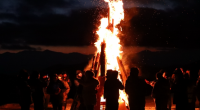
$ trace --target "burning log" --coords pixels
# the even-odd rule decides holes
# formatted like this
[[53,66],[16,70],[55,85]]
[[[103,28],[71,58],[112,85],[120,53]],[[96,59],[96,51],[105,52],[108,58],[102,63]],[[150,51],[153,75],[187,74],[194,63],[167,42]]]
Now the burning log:
[[107,29],[109,29],[113,34],[114,30],[114,20],[113,18],[111,23],[110,20],[111,22],[110,13],[110,8],[108,8],[108,25]]
[[108,8],[108,27],[111,23],[110,22],[110,8]]
[[[104,40],[101,44],[101,51],[100,55],[99,62],[96,69],[97,71],[97,76],[95,76],[99,78],[98,79],[100,83],[100,84],[97,95],[97,103],[95,107],[95,110],[100,110],[101,96],[103,95],[104,87],[105,80],[106,66],[106,57],[105,52],[106,44]],[[101,74],[99,76],[98,72],[99,74],[99,68],[101,71],[100,70]]]
[[[123,85],[125,86],[126,81],[128,76],[127,76],[124,66],[122,62],[123,61],[118,58],[120,57],[117,57],[117,60],[120,72],[121,73],[120,76],[122,80]],[[127,100],[123,99],[122,99],[124,102],[126,106],[126,110],[127,108],[129,110],[129,106],[127,102]]]
[[101,52],[100,57],[101,71],[101,76],[105,76],[106,68],[106,59],[105,56],[106,58],[105,53],[106,44],[104,40],[101,45]]
[[97,53],[95,57],[94,55],[92,68],[94,70],[96,70],[97,66],[99,62],[99,56],[100,58],[99,53]]
[[114,19],[112,19],[111,30],[111,32],[114,32]]
[[100,58],[100,54],[98,52],[94,59],[92,69],[94,71],[95,75],[96,79],[97,77],[99,72]]
[[[97,66],[96,73],[97,71],[96,76],[97,79],[99,75],[100,77],[100,69],[101,63],[99,62]],[[100,62],[100,57],[99,60]]]
[[[105,103],[105,99],[104,101],[102,97],[103,95],[103,88],[105,80],[105,74],[107,69],[115,70],[120,71],[121,75],[118,76],[118,78],[125,86],[125,81],[127,77],[126,78],[126,73],[124,67],[122,63],[118,56],[120,56],[121,51],[120,50],[121,46],[120,43],[120,39],[117,37],[119,30],[117,27],[117,26],[124,18],[124,13],[123,4],[122,0],[103,0],[108,3],[109,8],[108,9],[108,16],[107,18],[103,18],[101,19],[101,23],[97,32],[97,33],[99,36],[99,38],[95,45],[97,48],[98,53],[99,51],[100,57],[99,62],[97,68],[96,67],[97,73],[102,73],[96,75],[100,77],[98,77],[100,82],[100,87],[97,94],[97,103],[96,110],[99,110],[100,108],[100,98],[101,100],[101,104]],[[125,102],[126,104],[124,105],[128,105],[128,99],[126,94],[125,91],[120,91],[120,97],[119,101],[122,106]],[[105,51],[106,49],[106,53]]]
[[119,69],[121,73],[123,85],[125,86],[126,81],[127,77],[127,76],[124,66],[122,62],[119,58],[120,57],[117,57],[118,65],[119,65]]

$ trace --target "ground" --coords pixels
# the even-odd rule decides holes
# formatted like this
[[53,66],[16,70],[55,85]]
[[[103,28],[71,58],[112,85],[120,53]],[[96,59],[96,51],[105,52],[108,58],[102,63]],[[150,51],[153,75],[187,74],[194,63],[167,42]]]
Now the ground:
[[[0,106],[0,110],[20,110],[20,108],[19,104],[13,103],[11,104],[6,104],[2,106]],[[146,105],[145,110],[155,110],[155,105],[152,98],[150,97],[146,97]],[[73,99],[69,99],[68,102],[67,109],[65,110],[70,110],[71,105],[73,101]],[[52,107],[51,103],[50,105],[49,103],[49,110],[53,110]],[[175,110],[175,106],[173,104],[172,106],[172,110]],[[30,110],[35,110],[33,109],[33,105],[32,103],[31,108]],[[196,106],[196,108],[195,110],[200,110],[200,109],[197,108],[199,106]],[[198,105],[199,102],[197,100],[196,105]]]

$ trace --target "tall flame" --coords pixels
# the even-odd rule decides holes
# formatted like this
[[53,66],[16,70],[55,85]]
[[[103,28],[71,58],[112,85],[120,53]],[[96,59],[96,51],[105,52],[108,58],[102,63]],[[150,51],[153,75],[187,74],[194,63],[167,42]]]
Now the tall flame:
[[[117,61],[117,57],[121,58],[123,52],[121,50],[120,39],[116,36],[119,34],[119,30],[117,27],[118,23],[119,25],[121,21],[124,20],[124,13],[123,4],[122,0],[103,0],[108,3],[109,7],[109,18],[103,18],[99,21],[101,21],[101,23],[98,29],[97,33],[99,37],[97,43],[96,41],[95,45],[97,48],[97,52],[101,52],[101,44],[104,40],[106,44],[105,52],[106,56],[106,60],[107,64],[106,63],[107,70],[110,69],[119,71],[119,66]],[[127,106],[128,102],[127,96],[125,92],[120,90],[120,97],[119,102],[125,102]],[[122,82],[120,75],[119,74],[118,79]]]
[[108,2],[109,6],[109,13],[110,17],[109,21],[111,24],[113,19],[114,20],[113,27],[113,31],[112,33],[111,29],[106,28],[109,26],[108,22],[108,18],[102,18],[101,21],[101,25],[99,26],[99,30],[97,32],[98,36],[99,34],[99,38],[98,40],[95,44],[96,48],[97,46],[97,51],[100,52],[101,50],[101,41],[102,43],[104,39],[105,40],[106,46],[106,51],[105,49],[107,61],[107,69],[119,70],[119,67],[116,59],[118,55],[119,58],[121,53],[122,53],[121,49],[120,40],[117,36],[119,32],[119,29],[115,27],[124,19],[124,13],[123,4],[122,0],[105,0],[105,2]]

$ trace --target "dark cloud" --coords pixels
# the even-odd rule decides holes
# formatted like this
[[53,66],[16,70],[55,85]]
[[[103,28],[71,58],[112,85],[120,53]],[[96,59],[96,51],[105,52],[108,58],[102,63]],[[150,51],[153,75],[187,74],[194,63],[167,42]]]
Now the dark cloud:
[[192,7],[196,4],[196,0],[124,0],[125,7],[137,7],[150,8],[162,10],[167,10],[176,8],[181,7]]
[[13,14],[9,13],[1,13],[0,15],[0,19],[17,19],[17,16]]
[[[80,10],[84,8],[89,8],[100,7],[105,8],[107,7],[107,3],[103,0],[1,0],[0,3],[0,24],[5,23],[11,23],[18,24],[18,20],[22,20],[21,18],[29,16],[30,17],[40,17],[46,15],[53,14],[53,15],[57,14],[66,16],[70,16],[71,13],[75,10]],[[152,1],[146,0],[123,0],[125,9],[126,8],[138,7],[147,8],[151,8],[161,10],[172,10],[178,7],[192,7],[196,4],[195,0],[150,0]],[[30,19],[32,18],[27,18]]]
[[0,13],[0,25],[4,23],[9,23],[18,24],[17,18],[18,19],[16,15],[9,13]]
[[77,0],[16,0],[1,0],[0,3],[0,14],[3,13],[9,13],[14,14],[18,16],[25,15],[31,15],[38,16],[46,14],[61,14],[70,15],[68,14],[72,11],[70,10],[76,9],[81,6],[79,1]]
[[30,45],[18,44],[2,44],[1,47],[1,49],[10,50],[32,50],[33,51],[40,50],[40,48],[36,48],[38,49],[28,46]]
[[[107,7],[107,3],[103,0],[1,0],[0,3],[0,24],[4,23],[13,23],[17,24],[19,19],[20,19],[25,16],[34,17],[40,17],[45,15],[54,14],[58,14],[66,16],[70,16],[71,13],[75,10],[80,10],[84,8],[104,7],[103,8]],[[178,7],[192,7],[196,4],[197,6],[197,1],[193,0],[144,0],[123,0],[125,9],[126,8],[138,7],[147,8],[151,8],[161,10],[170,10],[174,9]]]
[[[67,46],[65,45],[74,46],[93,45],[97,37],[95,33],[99,25],[99,21],[102,16],[100,15],[106,15],[108,9],[98,8],[88,8],[91,7],[107,5],[101,0],[79,0],[45,0],[41,1],[37,0],[21,0],[17,1],[13,0],[0,0],[0,44],[15,44],[42,45],[49,45],[53,46],[58,45]],[[198,31],[200,25],[198,21],[200,19],[197,13],[200,13],[197,4],[192,7],[190,7],[193,1],[167,0],[151,0],[153,1],[141,0],[136,1],[130,0],[124,0],[125,7],[128,4],[138,8],[125,8],[125,21],[123,26],[122,24],[123,29],[122,34],[120,38],[123,45],[129,45],[161,47],[173,47],[177,48],[184,47],[192,48],[196,47],[200,47],[197,39],[199,35]],[[155,6],[155,8],[144,8],[150,6]],[[159,6],[163,6],[162,10],[158,9]],[[132,5],[130,2],[136,3]],[[173,9],[169,7],[177,7]],[[169,8],[165,8],[166,5]]]
[[[66,16],[70,16],[71,13],[75,10],[77,10],[94,7],[101,6],[103,6],[99,4],[105,3],[104,0],[16,0],[1,0],[0,3],[0,23],[4,23],[4,22],[8,23],[12,23],[24,17],[31,17],[35,18],[36,17],[40,17],[46,15],[57,15],[57,14]],[[3,20],[6,19],[10,19],[10,16],[15,19],[7,20]],[[32,19],[30,18],[29,18],[27,19]],[[3,15],[3,19],[2,17]],[[95,3],[96,2],[98,3]]]
[[18,0],[1,0],[0,3],[0,13],[10,13],[15,14],[16,10],[17,9],[19,5],[18,6],[19,2]]
[[[1,0],[0,3],[0,13],[4,12],[18,15],[23,14],[28,14],[41,15],[49,13],[69,15],[70,14],[72,10],[74,10],[82,8],[103,7],[103,8],[107,7],[107,3],[102,0]],[[123,0],[125,9],[126,8],[135,7],[146,7],[151,8],[164,10],[169,9],[173,9],[180,6],[182,7],[182,6],[186,7],[188,6],[192,7],[196,2],[195,0]]]
[[39,17],[35,16],[22,16],[18,18],[18,23],[19,21],[20,25],[10,24],[4,24],[0,25],[0,30],[1,28],[0,35],[2,36],[0,39],[0,43],[26,43],[30,44],[49,45],[88,45],[93,44],[94,41],[96,41],[95,37],[95,29],[97,28],[95,24],[96,24],[98,19],[99,13],[97,9],[84,9],[86,10],[81,10],[75,11],[70,15],[72,16],[56,15],[44,15]]
[[[186,8],[173,10],[169,11],[165,11],[147,8],[133,8],[125,10],[125,25],[123,25],[123,29],[121,38],[123,45],[131,45],[160,47],[169,47],[182,48],[180,47],[189,48],[195,48],[200,47],[197,39],[199,35],[198,31],[200,27],[199,20],[200,19],[197,13],[200,13],[198,8]],[[1,34],[0,43],[25,43],[35,45],[67,45],[74,46],[93,45],[96,39],[95,31],[99,25],[100,16],[103,12],[106,16],[106,11],[97,9],[85,9],[74,11],[73,10],[71,16],[57,15],[44,15],[39,17],[35,16],[23,16],[19,17],[20,25],[8,24],[0,25]],[[134,13],[138,13],[129,20],[127,20],[127,16]],[[126,26],[127,23],[130,26]]]
[[[131,19],[129,23],[130,23],[129,27],[124,27],[124,32],[125,34],[123,38],[123,42],[127,45],[151,46],[156,47],[161,46],[165,47],[182,48],[199,48],[200,46],[198,42],[198,36],[200,35],[198,31],[200,28],[200,23],[198,19],[200,19],[200,17],[197,13],[200,11],[198,7],[194,8],[182,8],[174,10],[169,11],[165,11],[147,8],[143,8],[135,10],[138,14]],[[128,12],[132,12],[130,8],[125,15],[129,16]]]

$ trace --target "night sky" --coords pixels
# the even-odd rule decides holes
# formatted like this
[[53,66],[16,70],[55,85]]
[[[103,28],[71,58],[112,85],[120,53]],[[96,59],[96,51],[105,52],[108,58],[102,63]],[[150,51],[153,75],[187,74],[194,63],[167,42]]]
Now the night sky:
[[[16,77],[21,69],[26,69],[30,74],[34,71],[38,71],[42,74],[51,74],[67,72],[72,83],[75,76],[76,70],[87,70],[91,69],[91,62],[96,50],[94,44],[97,40],[96,32],[100,24],[100,19],[107,16],[108,6],[104,0],[0,0],[0,83],[1,88],[4,88],[0,93],[1,100],[5,103],[14,103],[13,100],[19,98],[15,95],[16,83]],[[125,19],[120,24],[122,31],[119,35],[122,47],[123,53],[122,63],[127,71],[133,66],[139,67],[140,71],[140,75],[149,80],[155,79],[155,73],[162,69],[171,75],[176,68],[182,68],[185,70],[191,70],[191,77],[196,81],[200,67],[200,0],[123,0],[124,4]],[[71,86],[72,93],[74,92]]]
[[[65,53],[78,52],[84,54],[92,54],[95,52],[94,43],[97,39],[97,35],[95,33],[99,25],[99,20],[107,14],[107,4],[102,0],[0,0],[0,54],[7,52],[15,53],[26,50],[37,51],[42,51],[47,49],[52,51]],[[200,43],[199,39],[200,35],[200,15],[199,17],[200,10],[199,6],[200,2],[199,0],[124,0],[125,20],[120,23],[123,30],[119,36],[125,52],[131,49],[134,54],[145,50],[154,51],[158,51],[178,49],[183,49],[187,53],[188,50],[194,50],[198,53],[200,49]]]

